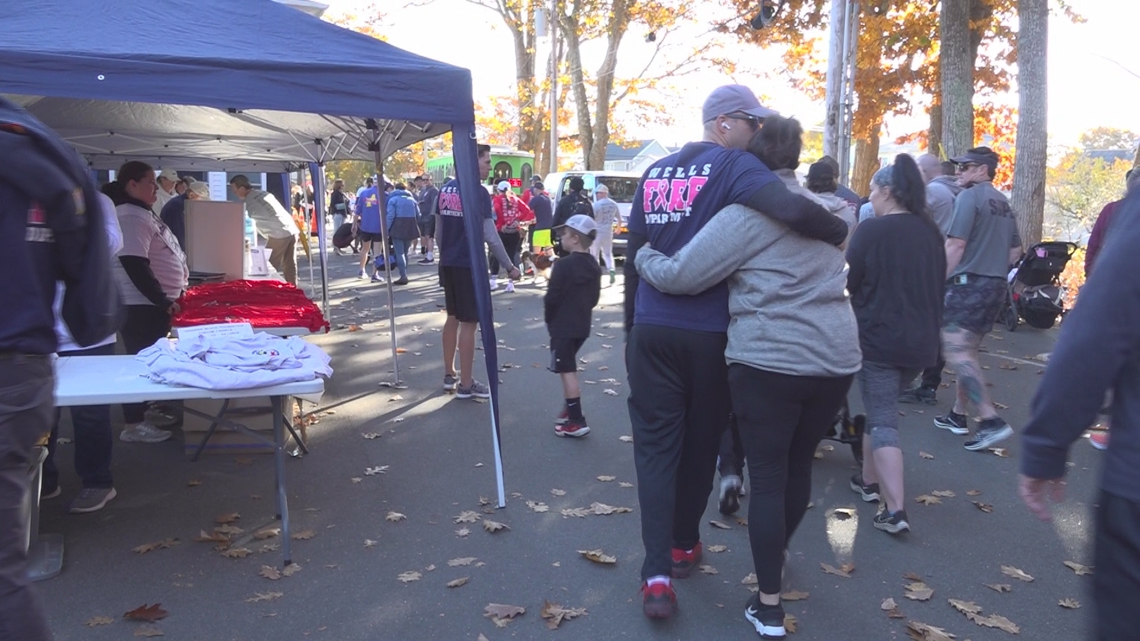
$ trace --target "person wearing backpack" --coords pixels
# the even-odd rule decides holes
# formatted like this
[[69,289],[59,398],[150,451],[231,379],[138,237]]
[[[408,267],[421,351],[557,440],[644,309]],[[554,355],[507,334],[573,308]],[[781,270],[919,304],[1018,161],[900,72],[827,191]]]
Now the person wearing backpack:
[[[534,213],[511,189],[509,182],[502,181],[497,184],[497,193],[493,200],[496,228],[505,249],[513,264],[518,264],[522,235],[522,228],[536,219]],[[502,266],[493,254],[489,261],[491,280],[490,286],[492,290],[497,289],[497,276]],[[514,292],[513,281],[508,278],[505,291]]]
[[569,190],[566,195],[561,198],[556,206],[552,228],[556,228],[565,224],[569,218],[575,215],[586,215],[591,218],[595,218],[593,207],[588,196],[585,192],[583,178],[576,176],[569,179]]

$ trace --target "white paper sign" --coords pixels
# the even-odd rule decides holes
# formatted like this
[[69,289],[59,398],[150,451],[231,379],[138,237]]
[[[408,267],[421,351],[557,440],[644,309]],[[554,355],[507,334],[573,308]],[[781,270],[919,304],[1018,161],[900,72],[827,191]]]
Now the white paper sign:
[[210,191],[210,200],[223,202],[227,200],[228,188],[225,172],[208,172],[208,183]]
[[269,267],[264,247],[251,247],[249,251],[250,255],[249,270],[248,276],[268,276],[269,272]]
[[189,327],[177,328],[176,332],[179,339],[184,340],[190,340],[198,336],[204,336],[212,338],[246,338],[254,336],[252,326],[248,323],[221,323],[219,324],[211,324]]

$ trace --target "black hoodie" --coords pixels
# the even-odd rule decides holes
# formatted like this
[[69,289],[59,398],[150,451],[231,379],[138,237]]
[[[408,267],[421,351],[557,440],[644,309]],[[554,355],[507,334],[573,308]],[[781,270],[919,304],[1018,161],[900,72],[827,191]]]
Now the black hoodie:
[[592,311],[599,301],[602,272],[598,260],[588,253],[574,252],[555,261],[547,291],[544,298],[545,320],[551,338],[589,338]]

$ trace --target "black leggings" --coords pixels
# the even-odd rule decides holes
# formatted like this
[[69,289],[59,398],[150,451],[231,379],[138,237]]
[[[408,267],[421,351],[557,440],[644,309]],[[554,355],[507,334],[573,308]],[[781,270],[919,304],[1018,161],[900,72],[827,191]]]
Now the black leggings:
[[752,496],[749,502],[749,537],[760,591],[767,594],[778,594],[781,589],[781,573],[785,549],[804,515],[810,498],[812,464],[815,451],[826,430],[833,423],[850,387],[853,376],[831,377],[793,376],[769,372],[739,364],[731,364],[728,375],[733,407],[746,455]]
[[[122,340],[128,354],[135,354],[152,345],[159,339],[167,336],[171,328],[171,315],[161,308],[153,305],[127,305],[127,318],[121,330]],[[123,404],[124,422],[129,425],[143,422],[147,403]]]
[[[499,236],[502,242],[507,255],[509,256],[513,264],[517,266],[519,261],[521,238],[521,233],[518,232],[512,233],[499,232]],[[501,266],[497,258],[493,252],[490,252],[489,263],[490,276],[497,276],[501,267],[509,269],[511,267],[507,265]]]

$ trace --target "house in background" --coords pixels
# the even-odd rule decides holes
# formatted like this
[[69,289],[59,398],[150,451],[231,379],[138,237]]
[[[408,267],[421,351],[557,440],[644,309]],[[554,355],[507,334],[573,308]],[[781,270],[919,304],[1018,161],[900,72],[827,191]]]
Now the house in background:
[[654,162],[675,151],[656,140],[644,140],[635,142],[632,146],[626,147],[613,143],[607,145],[604,169],[608,171],[621,171],[642,172]]

